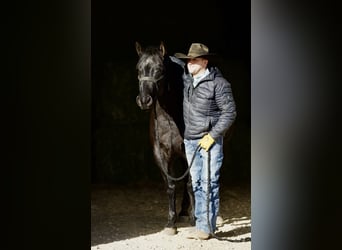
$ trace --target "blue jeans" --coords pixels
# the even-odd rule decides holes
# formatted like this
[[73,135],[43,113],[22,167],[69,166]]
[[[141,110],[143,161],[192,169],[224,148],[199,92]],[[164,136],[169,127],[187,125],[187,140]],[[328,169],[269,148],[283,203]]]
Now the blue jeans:
[[196,228],[207,233],[211,232],[208,224],[207,213],[207,204],[208,196],[209,194],[209,219],[212,232],[213,234],[216,229],[216,220],[219,210],[219,182],[220,170],[223,160],[223,137],[219,137],[210,149],[210,189],[208,194],[208,153],[203,149],[195,152],[200,139],[192,140],[184,139],[185,148],[188,164],[190,164],[194,154],[196,154],[191,167],[190,172],[195,201],[195,210]]

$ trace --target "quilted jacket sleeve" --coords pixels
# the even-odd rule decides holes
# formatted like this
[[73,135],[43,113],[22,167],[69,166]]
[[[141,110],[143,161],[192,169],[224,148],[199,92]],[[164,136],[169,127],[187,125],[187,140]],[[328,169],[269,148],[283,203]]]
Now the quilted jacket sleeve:
[[215,100],[218,107],[220,111],[220,114],[216,123],[212,128],[209,133],[214,139],[218,138],[220,136],[224,136],[227,131],[235,120],[237,115],[235,102],[234,99],[230,83],[222,77],[219,77],[214,80],[217,81],[215,92]]

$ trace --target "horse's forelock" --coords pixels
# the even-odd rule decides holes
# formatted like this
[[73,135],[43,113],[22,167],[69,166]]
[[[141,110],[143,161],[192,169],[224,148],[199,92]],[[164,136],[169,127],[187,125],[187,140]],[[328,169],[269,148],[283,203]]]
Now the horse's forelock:
[[164,59],[161,53],[158,49],[153,47],[149,47],[142,53],[137,64],[137,68],[138,70],[142,70],[146,67],[156,66],[163,67]]

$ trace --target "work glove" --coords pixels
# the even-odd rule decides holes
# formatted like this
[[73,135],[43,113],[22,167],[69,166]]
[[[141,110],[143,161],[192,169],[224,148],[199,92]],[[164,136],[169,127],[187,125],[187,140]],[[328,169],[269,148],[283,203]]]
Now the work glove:
[[208,134],[204,136],[203,137],[199,142],[198,144],[205,150],[208,151],[212,145],[213,145],[215,141],[210,135],[211,134]]

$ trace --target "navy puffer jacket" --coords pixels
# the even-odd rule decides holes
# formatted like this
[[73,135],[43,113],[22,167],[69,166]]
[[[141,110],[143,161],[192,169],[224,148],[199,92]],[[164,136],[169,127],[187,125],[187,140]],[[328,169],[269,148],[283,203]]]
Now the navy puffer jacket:
[[183,78],[184,84],[184,92],[183,109],[185,128],[184,139],[197,139],[201,138],[208,133],[214,138],[214,140],[221,136],[224,136],[236,118],[236,108],[230,84],[222,75],[218,68],[213,67],[209,69],[210,73],[198,83],[198,85],[194,88],[192,83],[194,79],[188,74],[184,74]]

